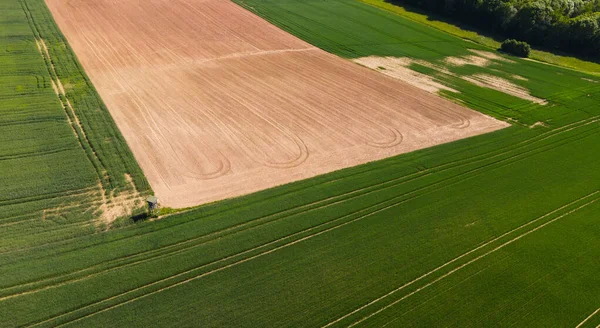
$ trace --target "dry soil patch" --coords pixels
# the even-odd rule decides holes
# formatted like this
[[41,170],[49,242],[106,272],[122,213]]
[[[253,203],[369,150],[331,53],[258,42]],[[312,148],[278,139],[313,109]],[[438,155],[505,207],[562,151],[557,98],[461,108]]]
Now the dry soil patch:
[[411,64],[415,63],[430,67],[429,63],[423,62],[405,57],[385,57],[372,56],[368,57],[363,57],[355,59],[354,61],[366,67],[379,70],[380,72],[389,76],[403,81],[414,86],[431,93],[436,93],[441,90],[445,90],[453,92],[458,92],[458,91],[435,81],[433,77],[420,73],[408,68]]
[[543,99],[532,96],[527,89],[517,85],[505,79],[496,76],[485,74],[476,74],[472,76],[462,76],[461,78],[474,84],[483,87],[494,89],[502,92],[508,94],[542,105],[546,105],[547,101]]
[[81,1],[47,0],[47,4],[120,128],[163,206],[184,207],[240,195],[414,150],[504,128],[507,124],[463,107],[412,86],[324,52],[282,31],[228,0]]

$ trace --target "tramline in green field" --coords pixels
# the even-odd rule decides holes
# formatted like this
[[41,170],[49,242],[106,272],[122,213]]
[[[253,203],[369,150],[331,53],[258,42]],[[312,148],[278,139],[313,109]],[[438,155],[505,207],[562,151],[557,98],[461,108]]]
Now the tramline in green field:
[[[126,179],[126,174],[131,177],[138,192],[145,194],[151,189],[111,117],[83,72],[64,38],[54,23],[43,1],[3,0],[0,4],[0,98],[0,173],[0,251],[37,245],[44,242],[88,234],[104,228],[97,219],[100,205],[121,192],[131,192],[135,189]],[[61,85],[65,93],[60,95],[55,91]]]
[[[600,219],[600,83],[586,74],[510,57],[513,62],[495,61],[487,67],[446,65],[444,58],[471,54],[467,49],[493,51],[354,0],[317,1],[253,0],[239,3],[284,29],[324,49],[344,57],[401,56],[424,60],[453,72],[451,76],[418,64],[410,67],[438,79],[461,93],[442,92],[445,97],[459,101],[474,109],[511,122],[513,126],[503,130],[355,167],[231,200],[222,201],[156,221],[58,241],[49,240],[34,248],[10,248],[0,254],[0,326],[218,326],[399,326],[571,326],[596,327],[600,322],[600,283],[599,279]],[[549,103],[542,105],[464,81],[459,77],[481,73],[504,77]],[[35,18],[48,16],[42,1],[28,0],[38,26],[55,29],[54,22]],[[89,166],[90,184],[94,184],[93,169]],[[4,7],[19,2],[3,0]],[[527,80],[510,79],[515,74]],[[48,100],[54,94],[46,89]]]

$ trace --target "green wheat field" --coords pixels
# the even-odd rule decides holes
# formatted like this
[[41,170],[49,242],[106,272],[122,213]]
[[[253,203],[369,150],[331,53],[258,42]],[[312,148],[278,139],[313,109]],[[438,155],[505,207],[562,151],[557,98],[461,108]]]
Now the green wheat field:
[[[600,79],[580,72],[502,55],[485,66],[449,66],[447,58],[473,55],[469,49],[496,52],[366,3],[352,0],[236,0],[238,4],[313,45],[350,60],[369,56],[413,58],[410,69],[426,75],[459,92],[441,91],[440,95],[512,124],[507,129],[394,157],[237,198],[206,205],[158,220],[103,227],[97,209],[106,195],[131,192],[147,195],[152,191],[118,129],[41,0],[0,0],[0,327],[26,326],[113,327],[346,327],[351,326],[430,327],[436,326],[509,327],[597,327],[600,320],[600,280]],[[489,74],[508,80],[548,103],[540,104],[468,82],[460,77]],[[57,96],[51,84],[63,83],[66,94]],[[37,46],[45,39],[48,55]]]

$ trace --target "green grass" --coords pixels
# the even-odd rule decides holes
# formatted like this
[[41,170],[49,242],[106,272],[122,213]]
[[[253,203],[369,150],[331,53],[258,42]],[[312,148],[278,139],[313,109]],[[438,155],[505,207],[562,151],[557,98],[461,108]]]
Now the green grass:
[[[516,58],[514,63],[497,62],[488,67],[449,68],[458,76],[479,73],[525,76],[528,81],[514,81],[550,103],[544,107],[489,89],[474,86],[454,76],[444,76],[420,66],[414,68],[433,75],[462,93],[443,95],[488,114],[513,120],[513,126],[503,130],[398,156],[179,213],[166,218],[105,232],[48,242],[43,245],[0,252],[0,326],[145,326],[292,326],[346,326],[353,324],[377,326],[575,326],[600,307],[599,254],[600,172],[600,84],[581,80],[589,75]],[[442,65],[445,57],[469,54],[466,48],[480,47],[402,17],[353,0],[251,1],[242,4],[288,31],[328,51],[349,58],[365,56],[409,56]],[[587,322],[593,327],[600,321],[597,315]],[[527,127],[541,120],[547,127]]]
[[[0,5],[0,211],[0,250],[25,247],[91,233],[96,229],[93,222],[99,214],[97,207],[102,201],[102,193],[108,195],[134,189],[125,179],[125,174],[131,175],[138,190],[144,194],[150,191],[148,184],[111,117],[52,19],[42,0],[1,0]],[[51,84],[60,80],[65,87],[66,96],[57,96]],[[42,55],[36,42],[42,40],[47,45],[50,56]],[[67,99],[72,105],[74,113],[65,106]],[[77,119],[81,125],[73,123]]]
[[[81,138],[87,151],[92,153],[90,159],[96,168],[105,188],[111,190],[124,190],[131,188],[125,178],[126,173],[130,175],[139,191],[149,190],[149,186],[144,176],[107,109],[98,95],[90,81],[83,71],[73,52],[55,23],[43,0],[20,0],[23,10],[27,13],[30,26],[35,37],[45,41],[48,47],[51,59],[56,71],[54,78],[60,79],[66,90],[66,96],[71,102],[84,130],[85,136]],[[15,3],[15,1],[4,0],[9,3]]]

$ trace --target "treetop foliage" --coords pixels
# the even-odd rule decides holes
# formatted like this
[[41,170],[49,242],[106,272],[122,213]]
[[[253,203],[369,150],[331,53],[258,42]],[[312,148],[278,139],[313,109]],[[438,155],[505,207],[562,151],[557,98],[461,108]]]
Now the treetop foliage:
[[513,39],[507,39],[502,43],[501,48],[502,51],[518,56],[523,57],[528,57],[530,53],[531,49],[529,45],[525,42],[518,41]]
[[[442,14],[476,26],[485,30],[511,38],[527,41],[530,44],[600,59],[600,0],[401,0],[413,5]],[[392,3],[398,0],[387,0]]]

